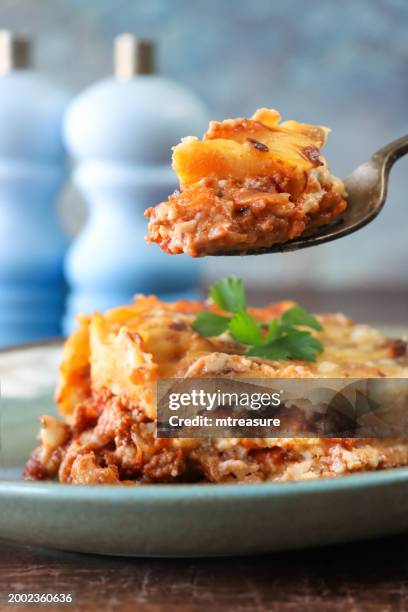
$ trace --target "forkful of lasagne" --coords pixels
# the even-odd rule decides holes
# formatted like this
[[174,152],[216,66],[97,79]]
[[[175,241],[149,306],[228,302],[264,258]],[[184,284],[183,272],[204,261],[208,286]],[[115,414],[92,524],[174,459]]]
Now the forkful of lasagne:
[[144,214],[149,218],[147,242],[158,244],[168,254],[185,253],[193,257],[213,255],[247,255],[296,250],[336,239],[356,231],[371,221],[379,213],[385,202],[389,172],[393,163],[408,151],[408,135],[383,148],[355,170],[344,182],[332,175],[321,151],[330,130],[324,127],[291,121],[281,122],[281,117],[277,110],[258,109],[250,119],[242,118],[212,122],[202,140],[192,137],[185,138],[173,149],[173,167],[179,178],[180,188],[164,202],[148,209]]

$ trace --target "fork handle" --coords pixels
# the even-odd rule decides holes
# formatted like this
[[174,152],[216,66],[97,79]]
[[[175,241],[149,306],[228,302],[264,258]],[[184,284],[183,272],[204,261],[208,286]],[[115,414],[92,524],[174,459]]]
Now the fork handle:
[[393,141],[379,150],[372,156],[371,160],[376,164],[384,165],[387,170],[401,157],[408,153],[408,135],[406,135]]

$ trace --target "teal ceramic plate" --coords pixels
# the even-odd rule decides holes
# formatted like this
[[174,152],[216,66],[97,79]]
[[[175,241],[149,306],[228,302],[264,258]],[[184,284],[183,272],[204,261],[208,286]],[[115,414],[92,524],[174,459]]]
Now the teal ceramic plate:
[[51,388],[60,347],[52,346],[0,354],[0,372],[2,380],[2,396],[0,404],[1,445],[0,466],[0,536],[21,543],[89,553],[144,556],[197,556],[250,554],[343,542],[401,532],[408,530],[408,468],[343,477],[339,479],[296,483],[239,485],[158,485],[127,487],[94,487],[22,482],[22,467],[31,449],[35,446],[39,414],[54,412]]

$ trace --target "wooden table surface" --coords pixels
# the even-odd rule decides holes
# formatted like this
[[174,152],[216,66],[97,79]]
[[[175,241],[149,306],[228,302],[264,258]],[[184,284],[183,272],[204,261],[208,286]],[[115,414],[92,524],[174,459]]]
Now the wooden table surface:
[[[72,592],[76,601],[71,605],[58,608],[91,612],[95,610],[158,612],[227,611],[240,612],[260,612],[277,610],[285,612],[378,611],[408,611],[408,536],[399,536],[363,543],[255,557],[200,559],[132,559],[89,556],[16,546],[4,541],[0,542],[0,592]],[[32,609],[57,610],[56,606],[33,606]],[[12,606],[2,606],[1,610],[13,610]]]

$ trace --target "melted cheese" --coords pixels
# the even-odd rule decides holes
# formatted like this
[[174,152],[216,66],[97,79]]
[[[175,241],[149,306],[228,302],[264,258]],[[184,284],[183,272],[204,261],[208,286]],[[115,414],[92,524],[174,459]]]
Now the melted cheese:
[[[105,389],[145,412],[149,418],[155,418],[155,390],[157,378],[217,376],[358,378],[363,377],[408,377],[408,362],[406,356],[394,357],[393,343],[378,331],[368,326],[356,324],[341,314],[328,314],[317,316],[324,328],[323,332],[313,332],[323,342],[324,350],[314,363],[299,361],[273,361],[243,356],[242,349],[226,335],[215,338],[203,338],[191,327],[197,312],[206,308],[221,312],[216,308],[196,302],[185,301],[167,304],[152,296],[146,297],[140,296],[134,304],[113,309],[104,314],[96,313],[91,317],[80,317],[78,330],[66,342],[56,398],[61,412],[69,417],[80,399],[89,395],[89,389],[97,393]],[[262,322],[277,317],[293,303],[284,302],[261,309],[252,309],[252,314]]]

